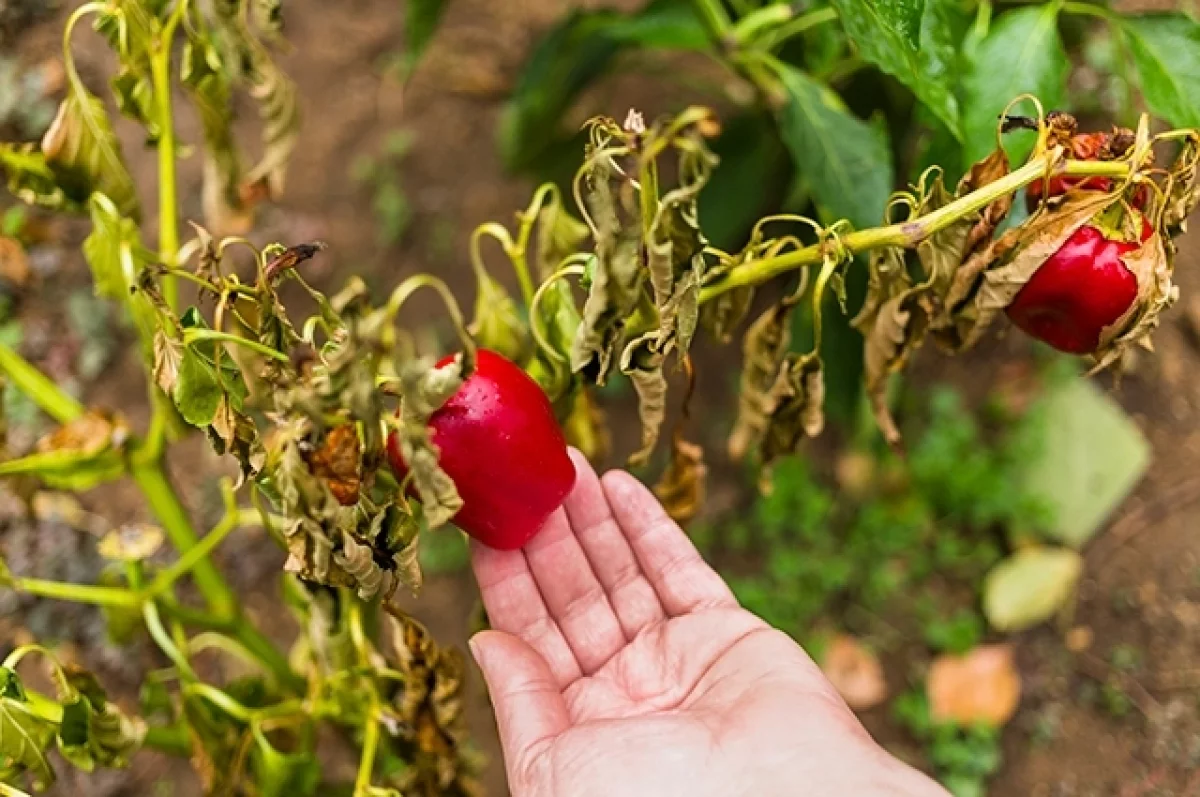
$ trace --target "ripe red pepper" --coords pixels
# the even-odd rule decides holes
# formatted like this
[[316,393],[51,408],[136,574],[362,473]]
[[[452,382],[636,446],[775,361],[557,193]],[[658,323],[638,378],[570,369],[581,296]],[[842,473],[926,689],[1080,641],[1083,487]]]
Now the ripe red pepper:
[[[480,543],[502,550],[515,550],[527,544],[565,499],[575,483],[575,470],[549,400],[537,384],[517,365],[494,351],[480,349],[475,370],[450,400],[431,417],[429,425],[440,452],[440,466],[453,480],[464,503],[453,522]],[[401,479],[408,471],[395,433],[388,440],[389,461]],[[453,361],[450,355],[437,364],[441,367]]]
[[1119,258],[1135,250],[1152,235],[1152,228],[1143,216],[1140,242],[1109,239],[1102,230],[1091,224],[1084,225],[1074,232],[1053,255],[1040,266],[1006,309],[1008,317],[1026,333],[1062,351],[1075,354],[1093,353],[1098,348],[1103,330],[1114,323],[1132,306],[1138,295],[1138,280]]

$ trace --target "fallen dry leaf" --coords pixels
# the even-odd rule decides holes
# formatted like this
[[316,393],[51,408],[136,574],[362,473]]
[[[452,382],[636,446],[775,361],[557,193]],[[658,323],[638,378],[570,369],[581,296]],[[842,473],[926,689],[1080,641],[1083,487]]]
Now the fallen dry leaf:
[[829,643],[821,664],[823,672],[851,708],[857,710],[866,710],[882,703],[887,698],[887,688],[881,665],[877,657],[854,638],[847,635],[838,635]]
[[24,288],[28,284],[31,273],[29,261],[23,246],[16,239],[0,236],[0,278],[16,289]]
[[929,672],[926,685],[931,717],[936,721],[950,721],[962,724],[980,723],[996,727],[1001,726],[1009,720],[1016,710],[1020,694],[1020,678],[1015,668],[1013,647],[1008,644],[980,646],[962,655],[943,655],[934,660]]

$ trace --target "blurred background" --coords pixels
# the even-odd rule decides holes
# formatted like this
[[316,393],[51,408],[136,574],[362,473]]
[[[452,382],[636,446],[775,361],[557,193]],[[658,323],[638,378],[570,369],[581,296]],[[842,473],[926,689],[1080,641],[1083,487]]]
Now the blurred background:
[[[735,407],[741,347],[705,341],[696,354],[699,382],[693,429],[709,452],[708,505],[688,530],[748,607],[806,644],[881,744],[966,796],[1200,795],[1200,298],[1200,239],[1185,237],[1175,273],[1184,298],[1165,317],[1154,348],[1123,364],[1120,375],[1083,380],[1079,363],[1050,353],[1012,330],[996,329],[974,353],[954,359],[922,351],[896,399],[909,454],[899,459],[880,440],[860,394],[861,340],[843,324],[829,351],[831,429],[777,468],[769,490],[723,454]],[[753,219],[771,210],[808,207],[804,181],[795,179],[785,143],[767,132],[746,84],[705,53],[598,44],[579,31],[594,8],[632,15],[643,3],[548,0],[452,0],[415,66],[402,0],[286,0],[286,71],[297,84],[304,118],[282,200],[260,210],[251,236],[258,242],[324,240],[330,249],[304,268],[315,285],[333,290],[354,273],[382,293],[416,270],[437,273],[468,302],[476,289],[466,252],[470,231],[487,220],[510,224],[540,179],[563,180],[580,160],[579,124],[598,112],[620,118],[632,107],[654,118],[695,102],[714,105],[726,126],[715,148],[725,159],[702,199],[705,228],[719,245],[737,247]],[[0,336],[91,403],[131,407],[134,424],[144,422],[143,392],[129,331],[93,293],[79,245],[87,228],[17,207],[0,197]],[[0,139],[35,140],[48,125],[64,85],[59,33],[69,2],[0,0]],[[33,522],[10,495],[0,502],[0,541],[13,572],[94,583],[102,567],[87,520],[94,511],[113,523],[134,519],[140,503],[119,485],[92,493],[80,505],[47,501]],[[31,636],[59,641],[92,664],[111,692],[130,701],[155,658],[147,644],[116,648],[96,610],[0,594],[0,655]],[[1110,35],[1075,19],[1062,30],[1071,63],[1064,100],[1088,126],[1104,128],[1136,111]],[[828,25],[806,34],[808,66],[828,48],[826,79],[857,113],[884,128],[924,123],[898,84],[845,53],[845,34]],[[410,608],[443,640],[464,644],[477,601],[460,535],[446,529],[427,538],[425,592]],[[217,552],[261,626],[286,643],[290,622],[272,586],[285,556],[266,536],[247,530]],[[55,794],[108,796],[199,793],[188,766],[147,753],[130,770],[85,776],[64,772]],[[170,464],[201,525],[221,515],[215,475],[229,470],[198,438]],[[632,389],[616,378],[602,392],[612,438],[602,464],[617,467],[635,447],[639,428]],[[933,122],[928,134],[893,140],[899,183],[948,155],[950,178],[961,172],[962,152],[941,147]],[[493,794],[506,794],[489,706],[473,673],[470,721],[477,745],[491,757],[486,780]],[[4,397],[10,439],[33,441],[45,429],[35,409],[10,389]],[[144,196],[154,191],[153,161],[134,126],[121,119],[117,128]],[[81,30],[74,42],[83,79],[101,81],[110,64],[102,43]],[[202,218],[201,166],[193,157],[181,175],[184,218]],[[436,341],[449,335],[415,302],[408,321]],[[184,112],[181,139],[198,141],[198,120]],[[354,759],[333,751],[328,766],[353,770]],[[495,277],[513,284],[497,252]],[[249,102],[241,110],[248,130],[257,124]],[[652,481],[662,461],[638,473]]]

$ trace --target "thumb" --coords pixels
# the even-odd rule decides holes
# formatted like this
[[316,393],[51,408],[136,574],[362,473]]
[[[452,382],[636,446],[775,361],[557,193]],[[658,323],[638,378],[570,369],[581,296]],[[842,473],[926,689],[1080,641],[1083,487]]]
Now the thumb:
[[566,703],[546,661],[530,646],[514,635],[493,630],[479,632],[469,641],[469,646],[486,682],[495,711],[501,743],[510,779],[515,781],[514,773],[521,771],[532,747],[567,730],[570,723]]

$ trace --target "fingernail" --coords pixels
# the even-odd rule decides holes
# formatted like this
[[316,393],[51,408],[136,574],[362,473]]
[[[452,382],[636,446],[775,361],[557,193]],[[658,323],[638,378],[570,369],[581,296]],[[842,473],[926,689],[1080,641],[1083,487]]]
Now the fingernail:
[[479,634],[477,634],[468,640],[468,646],[472,656],[475,661],[480,668],[483,668],[482,653],[482,645],[477,641]]

